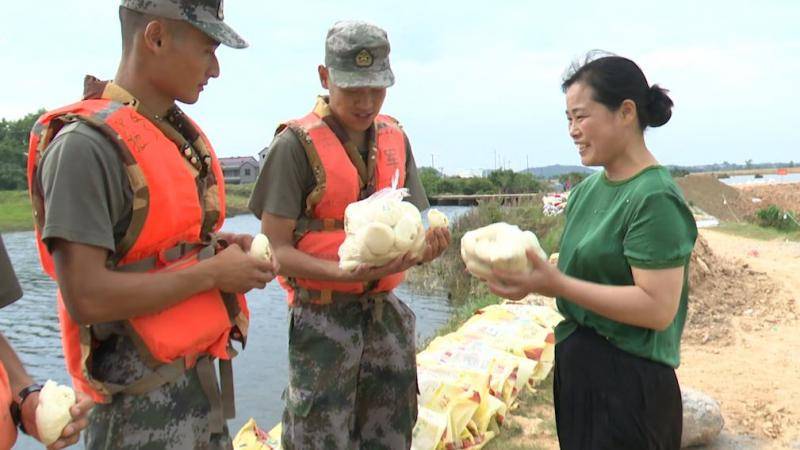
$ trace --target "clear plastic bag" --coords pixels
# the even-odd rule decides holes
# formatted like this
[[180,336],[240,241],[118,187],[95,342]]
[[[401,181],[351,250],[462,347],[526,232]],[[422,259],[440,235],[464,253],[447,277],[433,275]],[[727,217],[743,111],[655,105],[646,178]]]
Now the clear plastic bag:
[[368,198],[347,205],[344,222],[346,237],[338,252],[340,269],[353,270],[363,264],[376,267],[381,266],[409,252],[416,256],[423,253],[425,241],[425,231],[419,210],[411,203],[402,200],[409,195],[407,188],[397,188],[399,173],[396,171],[392,186],[377,191]]

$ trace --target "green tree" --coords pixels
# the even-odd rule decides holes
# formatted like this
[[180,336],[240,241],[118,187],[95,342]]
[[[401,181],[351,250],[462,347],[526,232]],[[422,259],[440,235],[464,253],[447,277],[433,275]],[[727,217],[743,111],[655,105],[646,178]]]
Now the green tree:
[[41,110],[35,113],[31,113],[20,119],[14,121],[0,120],[0,190],[17,190],[26,188],[26,157],[29,141],[30,131],[37,118],[45,111]]
[[676,167],[670,169],[671,176],[674,178],[678,178],[683,177],[689,175],[689,171],[683,168]]
[[579,183],[589,175],[587,173],[579,172],[572,172],[560,175],[558,178],[559,182],[565,185],[568,181],[570,187],[573,187]]
[[491,172],[488,177],[489,180],[500,193],[508,194],[523,193],[530,193],[542,191],[542,183],[531,174],[523,172],[515,172],[509,169],[499,169]]
[[440,193],[440,189],[439,184],[442,178],[442,176],[440,172],[434,168],[430,167],[419,167],[419,177],[428,196],[431,196]]

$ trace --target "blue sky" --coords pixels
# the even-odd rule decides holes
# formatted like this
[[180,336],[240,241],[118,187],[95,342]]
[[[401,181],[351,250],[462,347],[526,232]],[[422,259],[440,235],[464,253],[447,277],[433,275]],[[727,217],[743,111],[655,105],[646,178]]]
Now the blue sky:
[[[315,68],[324,58],[324,37],[331,23],[341,19],[367,19],[387,29],[392,46],[391,60],[398,81],[389,91],[383,111],[400,119],[410,139],[419,166],[433,164],[451,174],[466,169],[491,168],[498,164],[518,170],[529,165],[580,164],[566,129],[563,95],[559,87],[561,75],[572,60],[592,49],[603,49],[634,59],[652,82],[670,89],[676,105],[672,120],[664,127],[647,131],[647,144],[662,163],[690,165],[726,161],[800,161],[800,115],[800,1],[547,2],[521,1],[472,2],[468,1],[408,1],[400,2],[227,0],[226,20],[252,44],[247,50],[219,49],[222,77],[211,81],[197,104],[184,108],[202,125],[222,156],[254,155],[269,143],[278,122],[303,115],[313,106],[314,96],[321,92]],[[86,72],[102,78],[114,77],[120,52],[116,0],[43,1],[39,2],[6,1],[0,21],[0,53],[5,69],[0,71],[0,117],[14,119],[41,107],[52,108],[78,99]]]

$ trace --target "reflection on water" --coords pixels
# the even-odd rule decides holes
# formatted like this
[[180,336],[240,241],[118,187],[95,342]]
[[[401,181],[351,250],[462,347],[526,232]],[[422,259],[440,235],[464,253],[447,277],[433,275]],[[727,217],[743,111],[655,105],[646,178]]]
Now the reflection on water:
[[[282,409],[281,394],[287,381],[287,342],[288,318],[284,293],[277,283],[272,283],[264,289],[252,291],[247,296],[252,318],[247,349],[238,356],[234,365],[237,417],[228,423],[233,435],[250,416],[265,427],[270,427],[279,421]],[[71,383],[65,372],[58,328],[55,296],[55,283],[45,276],[40,269],[32,231],[2,235],[24,292],[24,298],[0,311],[0,328],[20,355],[30,374],[40,382],[49,378],[62,383]],[[402,286],[395,291],[416,312],[418,340],[426,339],[447,320],[451,309],[444,292],[416,292]],[[255,234],[261,225],[253,216],[243,215],[226,220],[224,231]],[[21,436],[15,448],[27,450],[43,448],[28,436]],[[463,207],[440,207],[452,219],[468,209]],[[71,448],[83,448],[79,445]]]

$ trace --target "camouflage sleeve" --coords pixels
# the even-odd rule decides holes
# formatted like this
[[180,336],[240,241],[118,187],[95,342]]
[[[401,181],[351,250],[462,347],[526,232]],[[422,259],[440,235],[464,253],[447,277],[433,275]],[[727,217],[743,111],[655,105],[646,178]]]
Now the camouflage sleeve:
[[249,210],[260,220],[264,212],[285,218],[298,219],[305,208],[305,200],[307,196],[315,186],[315,182],[311,168],[303,146],[291,130],[287,128],[278,134],[273,140],[269,147],[265,162],[260,172],[249,201]]
[[426,192],[420,178],[414,158],[410,143],[407,136],[404,135],[406,146],[406,178],[405,185],[409,190],[410,196],[406,200],[415,205],[421,211],[422,211],[430,207]]
[[46,215],[41,239],[49,246],[54,238],[60,238],[68,241],[100,247],[114,251],[116,239],[120,238],[130,220],[132,205],[132,193],[125,169],[110,141],[87,124],[75,123],[66,126],[54,139],[45,151],[38,173],[42,185]]

